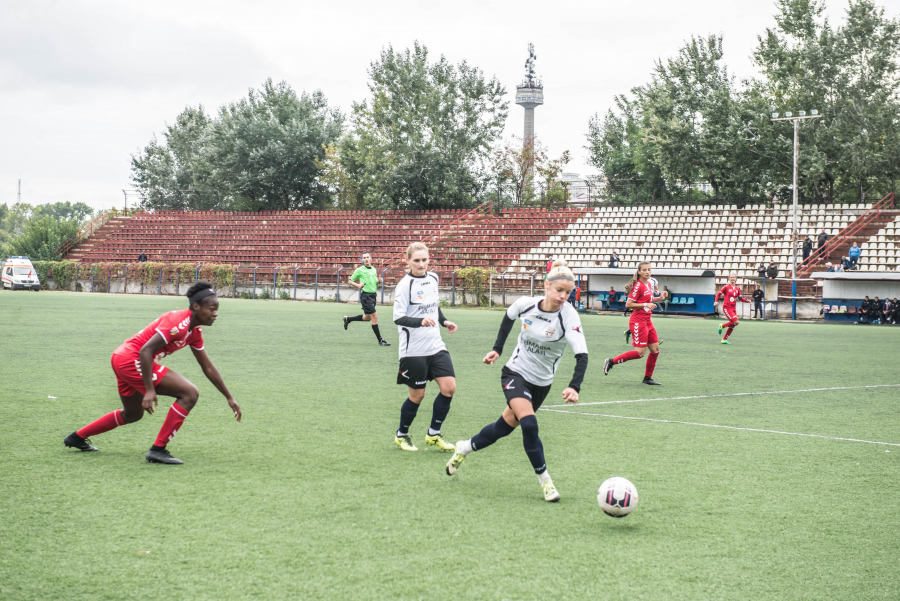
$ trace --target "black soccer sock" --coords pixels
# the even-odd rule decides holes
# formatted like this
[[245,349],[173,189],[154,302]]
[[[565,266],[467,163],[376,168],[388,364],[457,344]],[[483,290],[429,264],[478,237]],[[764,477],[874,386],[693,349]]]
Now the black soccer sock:
[[544,455],[543,446],[538,434],[538,423],[535,415],[531,415],[523,417],[519,420],[522,428],[523,438],[523,445],[536,474],[541,474],[546,471],[546,465]]
[[363,321],[363,315],[356,315],[358,316],[354,316],[348,317],[347,321],[349,322],[358,321]]
[[415,403],[410,400],[406,399],[401,408],[401,415],[400,426],[397,432],[397,437],[408,436],[409,429],[415,418],[420,405]]
[[440,432],[442,424],[446,418],[449,411],[452,398],[439,393],[435,399],[433,406],[433,412],[429,435],[432,435],[432,432]]
[[497,421],[484,427],[482,430],[471,439],[472,451],[480,450],[489,446],[501,438],[506,436],[513,432],[515,428],[507,423],[502,416]]
[[379,341],[383,339],[382,338],[380,334],[379,326],[376,324],[374,324],[371,326],[376,337]]

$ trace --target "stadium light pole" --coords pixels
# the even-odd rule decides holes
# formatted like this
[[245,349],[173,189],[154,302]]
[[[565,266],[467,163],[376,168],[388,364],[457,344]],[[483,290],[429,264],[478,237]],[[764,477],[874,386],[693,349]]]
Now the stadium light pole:
[[817,110],[812,110],[808,116],[805,111],[799,111],[796,117],[790,112],[786,112],[782,118],[778,113],[772,113],[771,121],[793,121],[794,132],[793,141],[793,220],[792,243],[792,283],[791,292],[792,320],[796,319],[797,257],[798,225],[798,198],[799,160],[799,122],[803,120],[821,118]]

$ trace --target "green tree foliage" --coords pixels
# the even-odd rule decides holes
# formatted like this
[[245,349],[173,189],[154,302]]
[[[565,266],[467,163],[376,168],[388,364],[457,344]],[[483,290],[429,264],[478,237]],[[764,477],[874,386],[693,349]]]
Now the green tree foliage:
[[22,234],[12,239],[6,246],[6,255],[22,255],[30,257],[32,260],[51,261],[59,260],[60,256],[57,251],[64,242],[73,236],[79,231],[81,224],[78,220],[72,219],[58,220],[53,217],[35,217],[28,221]]
[[427,48],[415,42],[413,49],[397,52],[389,46],[369,68],[371,98],[353,105],[352,116],[353,131],[341,142],[340,151],[344,168],[355,182],[358,193],[368,207],[411,208],[465,207],[474,204],[488,182],[491,145],[500,138],[508,110],[508,103],[503,100],[505,90],[495,78],[487,80],[479,69],[470,66],[464,61],[454,67],[443,56],[436,62],[429,62]]
[[616,182],[630,183],[634,199],[664,198],[666,194],[684,197],[686,185],[701,181],[709,185],[708,199],[791,198],[793,131],[790,123],[769,121],[769,113],[817,109],[824,117],[801,124],[801,199],[854,202],[891,191],[900,168],[900,18],[889,19],[871,0],[852,0],[842,27],[833,28],[823,16],[823,0],[778,0],[774,26],[761,35],[753,59],[761,76],[737,85],[724,66],[721,36],[690,40],[674,58],[656,64],[650,84],[631,90],[633,98],[616,97],[617,110],[589,121],[588,146],[592,162],[608,181],[607,195],[622,201],[629,197]]
[[250,90],[246,98],[222,107],[213,119],[200,107],[186,109],[164,133],[165,142],[151,141],[140,154],[132,157],[132,179],[135,186],[143,194],[145,208],[164,209],[286,210],[321,206],[327,199],[327,191],[317,180],[316,160],[325,160],[324,148],[340,137],[344,117],[338,110],[329,108],[322,92],[297,94],[286,82],[275,84],[268,79],[260,90]]

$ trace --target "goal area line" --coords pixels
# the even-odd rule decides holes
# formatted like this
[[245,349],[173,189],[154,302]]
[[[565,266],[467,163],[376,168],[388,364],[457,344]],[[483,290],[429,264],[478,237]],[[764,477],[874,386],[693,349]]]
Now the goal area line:
[[842,441],[891,446],[900,447],[900,443],[894,443],[842,437],[764,429],[722,425],[653,418],[602,414],[559,409],[542,408],[539,411],[544,411],[562,413],[619,419],[695,426],[753,432],[787,435]]

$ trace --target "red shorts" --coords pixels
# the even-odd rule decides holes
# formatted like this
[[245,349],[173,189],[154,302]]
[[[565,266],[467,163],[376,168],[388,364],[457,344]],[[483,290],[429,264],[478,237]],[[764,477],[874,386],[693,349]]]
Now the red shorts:
[[658,339],[656,331],[651,321],[633,321],[629,323],[632,336],[632,347],[645,347],[649,344],[657,343]]
[[[146,392],[141,372],[139,360],[128,356],[114,353],[111,358],[111,364],[116,376],[119,393],[121,396],[130,397],[137,393],[145,394]],[[154,362],[152,372],[152,379],[154,384],[158,384],[168,372],[169,368],[155,363]]]
[[736,313],[736,310],[731,308],[723,307],[723,311],[726,317],[729,321],[738,322],[738,317]]

